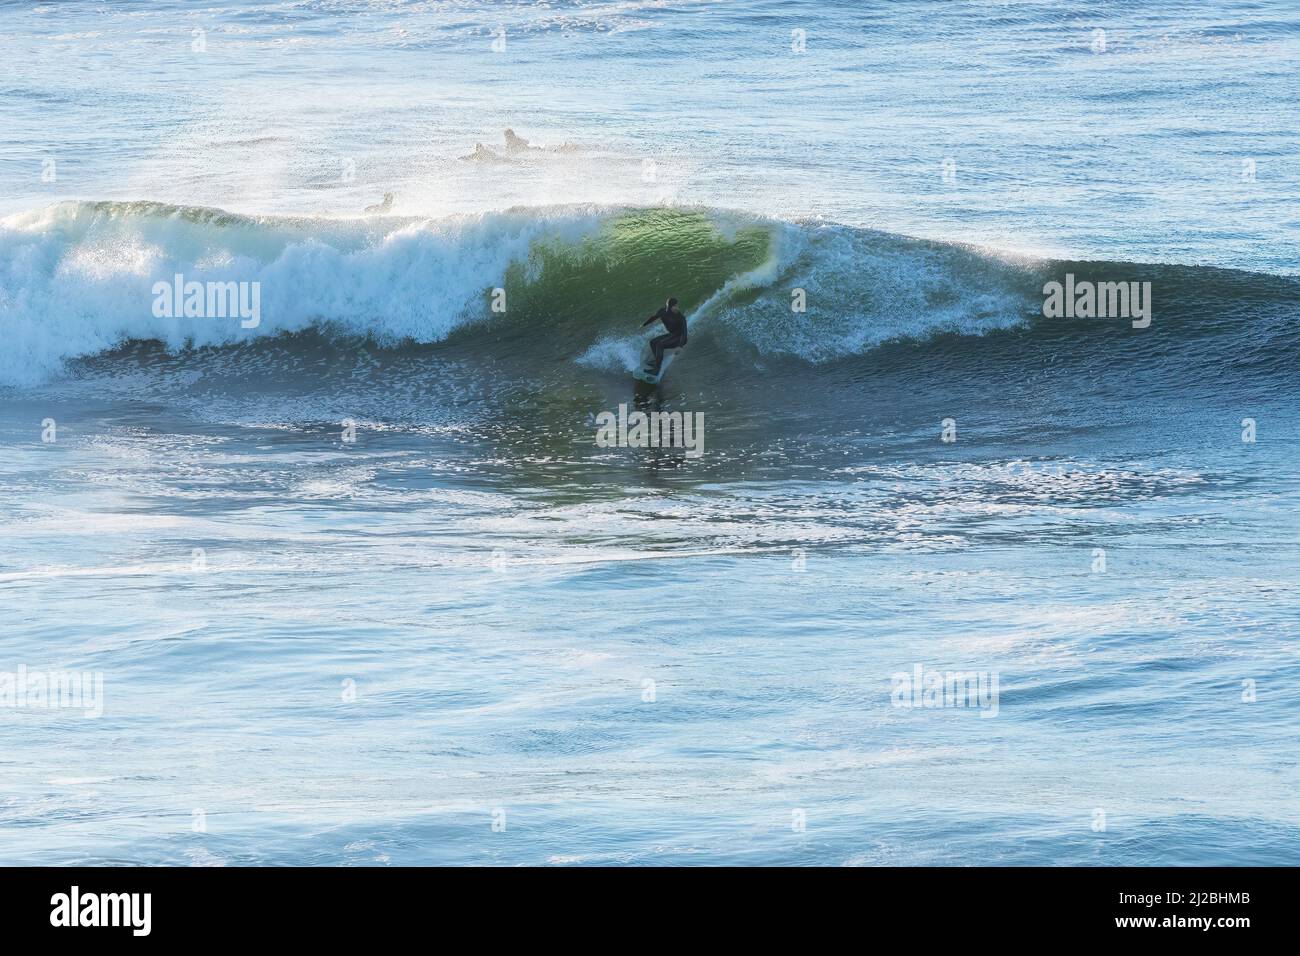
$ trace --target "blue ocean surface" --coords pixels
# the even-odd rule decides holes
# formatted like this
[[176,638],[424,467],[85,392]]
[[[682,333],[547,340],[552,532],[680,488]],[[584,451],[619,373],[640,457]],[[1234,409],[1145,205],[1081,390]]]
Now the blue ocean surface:
[[[1300,12],[1292,2],[690,2],[68,2],[0,4],[0,804],[0,864],[1267,865],[1300,864],[1300,139]],[[681,299],[691,337],[656,389],[632,382],[648,333],[637,327],[671,295]],[[637,413],[700,423],[693,445],[638,446],[627,426]],[[1051,284],[1100,290],[1090,313],[1044,314]],[[232,311],[212,313],[212,290],[230,284]]]

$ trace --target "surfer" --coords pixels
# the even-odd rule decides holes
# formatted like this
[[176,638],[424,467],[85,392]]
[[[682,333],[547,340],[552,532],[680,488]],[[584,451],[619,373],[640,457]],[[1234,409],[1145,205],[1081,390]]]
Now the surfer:
[[392,207],[395,195],[391,192],[386,192],[381,203],[367,206],[364,211],[367,213],[376,213],[383,214],[388,212]]
[[678,302],[677,298],[669,297],[665,307],[660,309],[642,324],[642,329],[657,320],[662,322],[667,332],[649,340],[655,362],[654,374],[658,374],[662,365],[664,354],[667,349],[683,347],[687,342],[687,325],[685,316],[677,307]]

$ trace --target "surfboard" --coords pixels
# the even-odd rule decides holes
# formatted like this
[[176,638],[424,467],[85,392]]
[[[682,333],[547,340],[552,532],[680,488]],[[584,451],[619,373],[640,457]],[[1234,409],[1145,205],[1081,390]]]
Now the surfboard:
[[679,349],[669,349],[665,351],[663,360],[657,374],[653,374],[654,362],[653,353],[648,343],[643,351],[639,367],[631,373],[633,378],[643,383],[653,385],[659,384]]

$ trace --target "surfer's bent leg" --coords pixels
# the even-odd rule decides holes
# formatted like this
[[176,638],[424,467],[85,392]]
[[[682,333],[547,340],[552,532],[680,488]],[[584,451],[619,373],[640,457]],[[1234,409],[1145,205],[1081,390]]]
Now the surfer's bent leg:
[[679,337],[671,333],[665,333],[651,339],[650,344],[655,362],[655,369],[656,375],[662,365],[665,349],[680,346]]
[[656,373],[661,368],[666,344],[670,340],[675,337],[670,334],[662,334],[651,339],[650,344],[655,363],[655,367]]

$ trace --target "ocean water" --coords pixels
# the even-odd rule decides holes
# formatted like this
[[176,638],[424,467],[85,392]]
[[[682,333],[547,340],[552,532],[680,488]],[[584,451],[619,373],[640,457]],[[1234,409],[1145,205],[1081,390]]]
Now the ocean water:
[[[0,862],[14,864],[526,864],[1107,865],[1299,863],[1300,144],[1296,136],[1300,12],[1289,2],[1164,3],[446,2],[85,3],[0,4],[0,712]],[[1044,317],[1044,285],[1149,282],[1150,317]],[[657,389],[634,388],[642,318],[675,294],[690,318],[691,340]],[[702,420],[702,446],[604,447],[597,429],[621,408]],[[159,315],[157,286],[177,277],[257,289],[255,316]],[[932,693],[928,675],[971,675],[975,698]],[[75,679],[88,693],[72,701],[40,682]]]

